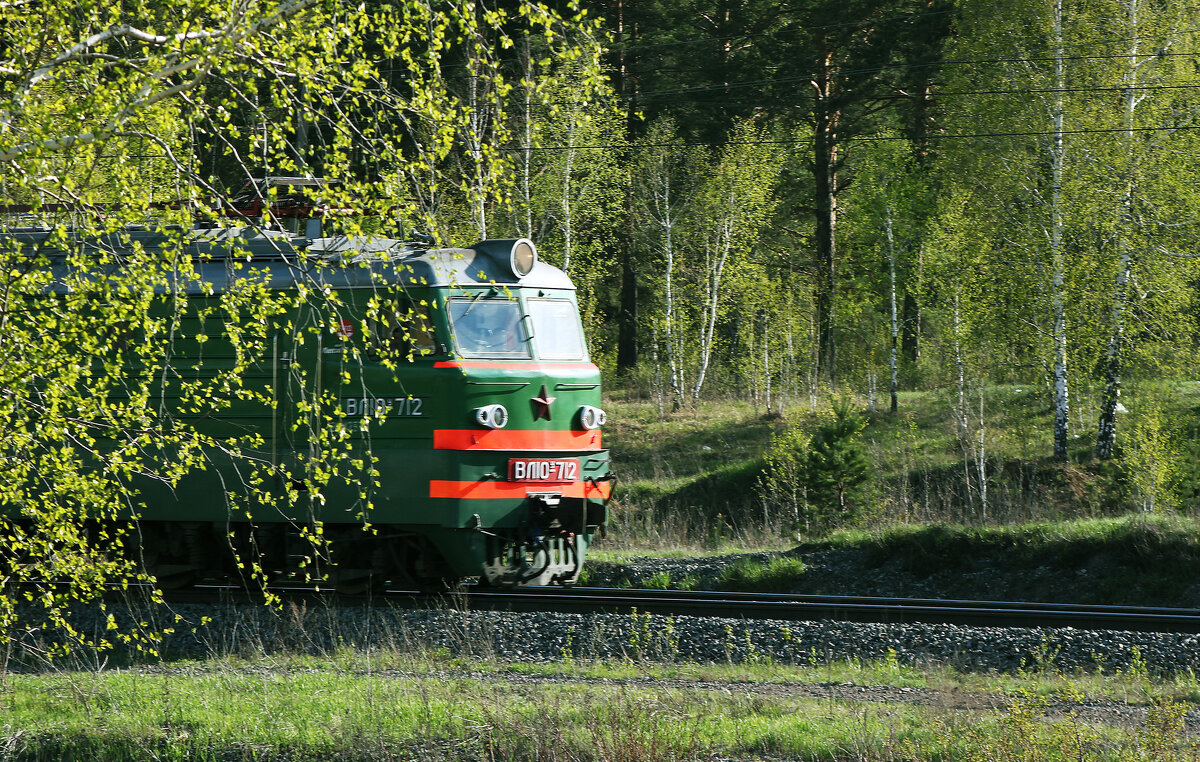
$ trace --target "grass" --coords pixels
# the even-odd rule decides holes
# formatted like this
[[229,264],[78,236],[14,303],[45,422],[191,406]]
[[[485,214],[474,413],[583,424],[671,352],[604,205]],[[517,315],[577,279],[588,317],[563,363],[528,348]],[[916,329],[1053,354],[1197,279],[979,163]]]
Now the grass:
[[[966,415],[960,419],[956,389],[901,393],[899,415],[862,410],[869,423],[860,437],[872,466],[871,480],[852,524],[863,528],[902,524],[954,524],[988,526],[1117,516],[1132,512],[1200,514],[1200,383],[1150,382],[1132,385],[1122,398],[1132,410],[1119,421],[1119,458],[1101,463],[1091,458],[1098,396],[1093,390],[1077,389],[1070,425],[1070,462],[1056,463],[1051,457],[1051,413],[1044,389],[1036,385],[996,385],[970,391]],[[795,510],[764,490],[764,465],[774,437],[790,427],[811,432],[827,413],[828,402],[792,407],[784,418],[764,414],[748,402],[715,399],[661,418],[656,404],[619,397],[606,400],[610,413],[606,437],[619,478],[612,518],[612,549],[715,549],[732,541],[743,547],[782,547],[804,529],[802,495]]]
[[[507,663],[415,653],[343,651],[329,656],[192,662],[135,671],[63,672],[6,675],[0,698],[5,720],[0,736],[5,759],[197,759],[320,760],[447,759],[680,760],[713,757],[819,759],[1053,759],[1074,738],[1071,759],[1192,759],[1197,749],[1176,737],[1180,702],[1196,700],[1196,679],[1172,682],[1142,674],[1066,676],[1049,670],[1027,676],[964,675],[942,668],[921,669],[887,660],[873,663],[701,665],[612,662]],[[815,697],[795,688],[848,685],[928,690],[964,698],[993,696],[1007,708],[958,708],[934,702],[860,701]],[[1106,700],[1123,694],[1152,709],[1150,721],[1123,727],[1096,726],[1071,715],[1047,717],[1049,703]]]
[[[809,760],[1107,760],[1200,759],[1200,749],[1182,734],[1181,711],[1200,702],[1200,684],[1192,673],[1152,675],[1136,660],[1122,671],[1062,672],[1049,654],[1015,674],[962,673],[943,665],[902,664],[894,656],[870,663],[800,656],[795,664],[759,656],[734,665],[655,661],[656,643],[670,645],[672,633],[638,630],[627,659],[602,662],[573,657],[568,647],[558,662],[509,662],[394,646],[375,650],[169,663],[126,670],[58,670],[0,675],[0,760],[479,760],[654,760],[787,758]],[[810,584],[814,576],[799,559],[809,553],[845,550],[885,577],[963,579],[982,564],[1020,580],[1043,568],[1074,601],[1142,602],[1182,595],[1200,576],[1200,474],[1188,469],[1188,433],[1200,417],[1200,386],[1156,390],[1177,468],[1157,506],[1174,506],[1180,515],[1122,515],[1145,505],[1145,486],[1134,472],[1132,450],[1119,464],[1093,464],[1088,456],[1095,400],[1078,394],[1072,424],[1072,464],[1050,463],[1048,414],[1042,389],[1015,385],[984,388],[969,417],[969,437],[958,436],[953,421],[954,393],[904,393],[899,417],[873,413],[863,437],[874,466],[871,500],[853,525],[822,536],[801,536],[797,554],[739,561],[728,568],[718,585],[735,590],[781,590]],[[609,539],[598,544],[591,558],[619,562],[639,555],[688,556],[796,548],[796,522],[781,505],[764,505],[759,489],[764,459],[774,436],[789,426],[814,427],[822,411],[797,407],[780,420],[737,401],[708,402],[661,420],[651,402],[609,400],[608,440],[620,480]],[[1146,719],[1113,726],[1090,722],[1079,710],[1090,702],[1122,702],[1148,709]],[[976,454],[964,446],[982,437],[989,498],[983,501]],[[697,580],[663,573],[649,584],[687,587]],[[888,701],[851,700],[858,690],[890,690]],[[928,702],[902,701],[904,690],[927,692]],[[1085,567],[1090,572],[1076,588],[1063,582]],[[1126,402],[1139,417],[1136,388]]]
[[[810,432],[826,413],[821,404],[790,408],[785,418],[764,415],[749,403],[730,400],[702,402],[697,408],[661,416],[653,403],[617,398],[608,401],[611,425],[606,433],[619,480],[608,537],[594,546],[592,560],[621,562],[640,556],[682,557],[796,549],[801,556],[828,550],[844,552],[864,573],[894,580],[897,596],[920,587],[941,596],[1200,606],[1200,384],[1157,382],[1131,385],[1122,399],[1131,410],[1120,421],[1121,456],[1114,461],[1094,462],[1091,453],[1098,394],[1077,388],[1070,426],[1071,462],[1058,464],[1050,458],[1050,413],[1044,388],[1034,385],[997,385],[971,390],[966,433],[958,432],[956,389],[901,393],[899,415],[871,412],[862,439],[874,471],[855,519],[828,534],[804,533],[802,494],[795,510],[763,490],[765,458],[774,437],[790,427]],[[690,574],[662,574],[638,584],[660,587],[715,587],[810,592],[851,592],[855,579],[827,579],[795,569],[776,577],[764,570],[744,569],[740,578],[713,583]],[[1147,471],[1161,470],[1158,487],[1148,486]],[[1146,451],[1160,454],[1158,466],[1146,460]]]
[[[1085,603],[1197,607],[1200,603],[1200,519],[1183,516],[1134,514],[1120,517],[1033,522],[1006,526],[906,525],[839,530],[824,537],[804,539],[781,552],[734,558],[721,576],[662,571],[635,584],[648,588],[909,596],[915,589],[936,597]],[[814,557],[835,558],[839,576],[809,572],[803,561]],[[600,552],[592,561],[635,562],[648,551]],[[661,555],[675,558],[688,556],[682,548]],[[726,548],[731,553],[745,554],[745,549]]]
[[805,566],[799,558],[791,557],[781,557],[763,561],[752,559],[741,559],[731,565],[724,571],[719,589],[746,592],[768,592],[793,589],[805,572]]

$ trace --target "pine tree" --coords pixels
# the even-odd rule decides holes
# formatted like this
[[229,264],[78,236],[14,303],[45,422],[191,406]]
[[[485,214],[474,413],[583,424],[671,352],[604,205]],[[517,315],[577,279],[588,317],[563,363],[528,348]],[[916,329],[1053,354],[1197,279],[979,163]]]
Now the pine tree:
[[833,404],[833,418],[820,426],[814,434],[802,459],[802,479],[811,518],[810,524],[822,529],[845,523],[852,519],[860,506],[863,488],[870,473],[870,466],[863,443],[859,437],[866,424],[866,420],[852,412],[849,401],[841,400]]

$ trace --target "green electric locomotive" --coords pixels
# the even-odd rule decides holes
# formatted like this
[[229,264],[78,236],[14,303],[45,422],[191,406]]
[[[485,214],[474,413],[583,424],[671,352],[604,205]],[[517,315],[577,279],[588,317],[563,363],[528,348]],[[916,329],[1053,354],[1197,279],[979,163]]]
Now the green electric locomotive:
[[[175,240],[190,263],[188,274],[162,296],[185,300],[159,398],[149,401],[217,443],[207,449],[206,464],[175,480],[147,479],[138,483],[127,520],[136,522],[145,569],[165,584],[231,583],[243,574],[249,557],[269,580],[329,579],[338,590],[456,584],[475,579],[497,586],[572,584],[578,579],[589,544],[605,523],[612,476],[602,437],[601,378],[586,348],[573,284],[564,272],[540,260],[527,239],[482,241],[466,249],[437,249],[385,238],[312,237],[244,226],[174,232],[122,230],[96,246],[142,252]],[[222,297],[250,281],[270,294],[316,294],[319,300],[296,298],[283,318],[237,331],[259,331],[263,349],[249,364],[238,365],[229,321],[212,318]],[[186,397],[189,379],[217,380],[236,371],[251,391],[209,408]],[[45,245],[49,232],[27,229],[5,233],[32,250]],[[339,476],[321,483],[319,495],[307,496],[324,457]],[[251,484],[260,497],[251,510],[229,498]],[[253,445],[222,449],[222,438]],[[247,452],[260,468],[247,477]]]

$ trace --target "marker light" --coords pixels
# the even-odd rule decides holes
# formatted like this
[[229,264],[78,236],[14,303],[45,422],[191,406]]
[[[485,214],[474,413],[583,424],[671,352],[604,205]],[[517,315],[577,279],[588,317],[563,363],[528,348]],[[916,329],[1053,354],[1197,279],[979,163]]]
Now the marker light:
[[580,422],[584,429],[591,430],[598,429],[605,425],[607,418],[606,412],[602,409],[590,406],[583,406],[580,410],[579,414]]
[[493,404],[476,409],[475,416],[478,423],[483,426],[492,429],[500,429],[505,427],[508,421],[508,413],[505,407],[499,404]]

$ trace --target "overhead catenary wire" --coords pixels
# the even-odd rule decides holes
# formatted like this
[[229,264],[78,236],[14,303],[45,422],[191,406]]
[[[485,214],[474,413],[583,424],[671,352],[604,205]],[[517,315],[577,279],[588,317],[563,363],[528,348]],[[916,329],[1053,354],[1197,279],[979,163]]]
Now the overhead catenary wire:
[[[1166,85],[1110,85],[1083,87],[1051,88],[1023,88],[968,90],[938,90],[927,95],[931,99],[947,97],[990,95],[1022,95],[1084,93],[1110,94],[1117,93],[1200,89],[1200,82],[1182,84]],[[914,95],[899,93],[890,94],[884,93],[872,97],[872,100],[910,100]],[[761,99],[736,99],[722,98],[727,102],[742,104],[748,103],[766,106],[768,103]],[[707,101],[681,99],[671,100],[650,100],[654,104],[671,103],[711,103]],[[566,100],[556,100],[552,103],[571,103]]]
[[[641,92],[619,97],[627,99],[642,99],[658,95],[674,95],[713,91],[717,92],[748,87],[760,87],[766,85],[808,82],[821,77],[832,78],[867,74],[878,74],[886,71],[959,64],[1039,63],[1056,61],[1105,60],[1128,59],[1128,52],[1101,56],[1047,57],[1022,58],[961,59],[899,64],[890,64],[878,67],[838,70],[827,73],[813,72],[778,78],[758,79],[685,88],[676,88]],[[1200,59],[1200,51],[1148,53],[1145,57],[1192,57]]]
[[[737,34],[726,37],[707,36],[660,43],[616,43],[614,47],[619,47],[626,51],[711,43],[723,44],[733,42],[743,42],[749,40],[775,36],[775,33],[756,33],[752,34]],[[901,20],[923,20],[937,16],[954,14],[953,8],[942,11],[931,11],[905,14],[869,20],[874,25]],[[804,25],[805,31],[819,31],[842,28],[863,28],[868,25],[865,20],[831,24],[811,25]]]
[[[697,147],[716,148],[734,145],[801,145],[807,141],[799,139],[758,139],[721,141],[717,143],[672,141],[649,143],[630,142],[583,145],[535,146],[518,146],[500,147],[496,150],[510,152],[541,151],[598,150],[635,150],[649,148],[680,148]],[[984,139],[1018,137],[1040,137],[1056,135],[1069,135],[1162,132],[1188,132],[1200,130],[1200,123],[1188,125],[1125,128],[1093,128],[1057,131],[1053,130],[996,132],[986,133],[944,133],[932,132],[922,137],[933,140],[940,139]],[[901,135],[857,135],[839,138],[838,142],[908,141],[912,138]]]
[[[644,49],[651,49],[713,43],[721,45],[743,43],[752,40],[777,37],[778,33],[733,34],[726,36],[705,36],[660,43],[614,42],[613,47],[626,51]],[[807,31],[817,31],[840,28],[853,28],[862,29],[891,21],[906,19],[922,20],[936,16],[952,14],[953,10],[917,13],[878,19],[870,19],[870,25],[864,21],[847,22],[823,25],[807,25],[803,28]],[[1123,41],[1165,39],[1196,31],[1194,27],[1188,30],[1179,30],[1157,34],[1132,35],[1079,42],[1067,43],[1057,47],[1064,49],[1071,49],[1091,47]],[[1052,46],[1047,46],[1045,50],[1050,50]]]

